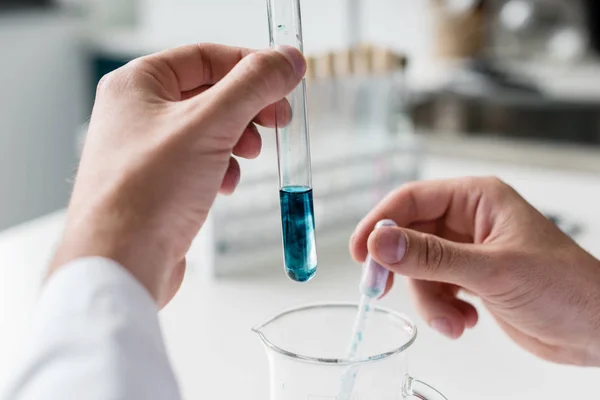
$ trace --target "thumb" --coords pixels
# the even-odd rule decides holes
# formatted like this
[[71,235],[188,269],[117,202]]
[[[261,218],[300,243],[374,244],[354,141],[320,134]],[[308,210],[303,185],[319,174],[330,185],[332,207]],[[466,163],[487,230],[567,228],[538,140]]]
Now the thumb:
[[436,236],[407,229],[386,227],[377,229],[369,237],[368,246],[369,252],[373,258],[383,266],[394,272],[414,279],[449,283],[469,288],[477,287],[481,279],[486,279],[483,275],[487,273],[487,269],[483,253],[475,248],[475,245],[462,244],[443,239]]
[[[304,57],[298,49],[290,46],[279,46],[274,49],[270,49],[252,53],[245,57],[220,81],[210,89],[210,112],[211,118],[221,132],[225,131],[223,124],[227,124],[228,130],[239,136],[233,138],[233,143],[237,142],[242,132],[257,115],[262,110],[268,106],[281,100],[295,89],[300,83],[306,71],[306,62]],[[287,118],[280,115],[278,119]],[[282,113],[289,111],[281,109]],[[286,102],[285,106],[290,108]]]

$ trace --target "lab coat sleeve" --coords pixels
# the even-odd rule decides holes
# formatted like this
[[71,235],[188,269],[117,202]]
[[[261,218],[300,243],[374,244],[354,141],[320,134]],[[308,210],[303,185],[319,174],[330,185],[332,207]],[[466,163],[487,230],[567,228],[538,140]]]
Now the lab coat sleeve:
[[54,274],[44,288],[33,320],[32,335],[28,342],[26,354],[16,366],[13,377],[1,399],[10,400],[175,400],[180,398],[178,387],[166,353],[157,315],[157,306],[145,288],[117,263],[103,258],[88,258],[74,261],[62,268]]

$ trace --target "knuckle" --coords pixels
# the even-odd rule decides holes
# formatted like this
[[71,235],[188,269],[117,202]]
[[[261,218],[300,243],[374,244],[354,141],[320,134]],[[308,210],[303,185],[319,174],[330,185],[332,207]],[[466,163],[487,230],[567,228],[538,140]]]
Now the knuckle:
[[489,196],[496,199],[504,198],[514,193],[514,189],[497,176],[487,176],[485,177],[477,177],[465,178],[464,182],[465,188],[469,190],[476,190]]
[[129,62],[126,66],[126,67],[133,75],[138,74],[143,71],[147,70],[150,64],[150,62],[145,57],[141,57],[133,60]]
[[248,82],[252,82],[247,89],[256,97],[262,101],[267,96],[274,84],[272,80],[274,75],[269,71],[271,62],[263,53],[253,53],[246,57],[245,64],[244,75]]
[[506,183],[498,177],[485,177],[484,187],[487,192],[494,198],[498,200],[505,200],[513,198],[516,194],[518,196],[517,192],[510,185]]
[[97,91],[99,94],[108,93],[108,94],[122,91],[124,87],[126,87],[135,75],[135,71],[131,67],[131,62],[123,67],[115,70],[103,76],[99,82],[97,87]]
[[424,268],[428,269],[432,273],[439,271],[445,258],[444,249],[440,241],[431,235],[425,235],[423,240],[424,252],[424,262],[425,260]]
[[291,66],[283,56],[279,56],[284,60],[280,62],[274,57],[272,53],[262,52],[257,52],[247,56],[248,60],[249,72],[259,84],[259,87],[267,93],[277,92],[281,92],[281,88],[290,88],[290,77],[293,77],[293,71]]
[[141,85],[150,78],[156,81],[162,81],[163,71],[160,67],[160,63],[152,62],[148,57],[142,57],[134,60],[127,64],[125,68],[122,70],[124,81],[127,85],[136,86]]
[[395,209],[398,204],[402,204],[407,214],[412,216],[417,215],[419,211],[418,206],[419,203],[415,197],[415,193],[422,182],[407,182],[390,192],[381,202],[382,207],[385,208]]
[[263,52],[255,52],[250,54],[245,58],[249,64],[257,71],[261,71],[266,70],[270,68],[272,64],[271,58],[267,54]]
[[490,176],[482,178],[482,180],[484,185],[493,188],[501,189],[505,189],[509,187],[508,186],[503,180],[496,176]]
[[471,177],[463,178],[463,184],[468,187],[475,188],[483,188],[487,189],[494,188],[502,188],[508,186],[506,183],[496,176],[485,176],[483,177]]
[[116,86],[116,81],[118,77],[118,70],[105,74],[98,83],[97,88],[97,92],[100,93],[104,92],[109,91],[114,87]]
[[129,87],[134,86],[142,80],[145,75],[151,71],[151,65],[146,59],[141,58],[129,62],[124,66],[105,75],[101,78],[97,86],[97,94],[112,94],[119,93]]

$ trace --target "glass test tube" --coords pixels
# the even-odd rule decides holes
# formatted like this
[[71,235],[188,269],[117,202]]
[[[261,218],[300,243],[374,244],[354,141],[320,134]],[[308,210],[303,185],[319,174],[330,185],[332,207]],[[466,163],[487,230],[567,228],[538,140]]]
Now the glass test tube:
[[[316,274],[317,263],[310,152],[306,94],[306,83],[304,79],[299,86],[286,98],[287,102],[278,103],[276,110],[277,116],[291,115],[291,119],[286,126],[277,124],[276,129],[278,155],[281,211],[285,269],[290,278],[299,282],[306,282]],[[286,45],[295,47],[303,52],[303,44],[300,0],[267,0],[270,40],[271,46]]]

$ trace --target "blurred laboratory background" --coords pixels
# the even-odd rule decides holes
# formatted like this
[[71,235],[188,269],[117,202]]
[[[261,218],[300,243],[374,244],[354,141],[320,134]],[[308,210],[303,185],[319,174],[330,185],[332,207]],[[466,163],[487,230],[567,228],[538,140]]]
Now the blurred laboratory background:
[[[403,183],[421,178],[422,158],[437,155],[542,168],[600,174],[600,4],[594,0],[302,0],[304,37],[309,66],[307,77],[313,160],[316,221],[320,247],[345,244],[354,224],[389,191]],[[256,48],[269,46],[265,0],[0,0],[0,231],[66,207],[99,78],[134,58],[173,46],[196,42],[212,42]],[[245,273],[282,262],[276,164],[272,133],[265,131],[265,151],[258,161],[244,164],[244,175],[238,194],[229,198],[219,198],[201,244],[203,254],[209,245],[216,276]]]
[[[249,328],[286,308],[317,301],[357,301],[361,269],[348,253],[348,240],[358,221],[393,188],[414,180],[497,174],[595,256],[600,255],[600,0],[302,0],[305,51],[308,61],[307,81],[319,269],[313,281],[300,285],[287,279],[283,269],[275,132],[263,129],[264,152],[256,161],[242,161],[242,179],[236,195],[218,198],[210,216],[188,255],[188,271],[182,291],[160,316],[170,356],[182,387],[183,398],[268,399],[268,375],[263,350]],[[12,358],[26,334],[50,257],[64,227],[66,208],[100,77],[137,57],[182,44],[210,42],[264,49],[269,45],[266,0],[0,0],[0,376],[13,370]],[[558,367],[538,360],[512,344],[481,306],[479,327],[466,333],[465,340],[451,343],[427,327],[397,278],[396,287],[381,303],[418,320],[420,338],[410,356],[411,370],[422,379],[433,381],[451,398],[501,400],[586,398],[597,389],[597,372]]]

